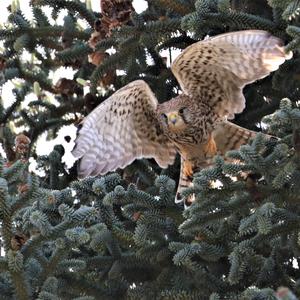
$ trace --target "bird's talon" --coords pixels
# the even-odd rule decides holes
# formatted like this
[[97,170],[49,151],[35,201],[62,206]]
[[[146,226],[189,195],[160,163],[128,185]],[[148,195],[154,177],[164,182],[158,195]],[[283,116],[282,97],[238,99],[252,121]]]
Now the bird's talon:
[[185,161],[184,164],[184,175],[189,178],[192,178],[193,174],[193,167],[191,163],[187,161]]
[[210,137],[209,141],[208,142],[205,146],[204,151],[205,155],[211,157],[215,155],[216,155],[217,151],[217,147],[215,142],[213,138],[214,137]]

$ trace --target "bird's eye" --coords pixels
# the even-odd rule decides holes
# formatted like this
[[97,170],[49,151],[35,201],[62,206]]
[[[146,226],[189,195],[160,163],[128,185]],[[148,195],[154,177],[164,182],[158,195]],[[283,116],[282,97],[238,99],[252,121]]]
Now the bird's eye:
[[180,113],[178,114],[183,114],[186,109],[186,107],[182,107],[184,108],[180,108],[178,112]]
[[168,119],[166,114],[162,113],[161,116],[165,121]]

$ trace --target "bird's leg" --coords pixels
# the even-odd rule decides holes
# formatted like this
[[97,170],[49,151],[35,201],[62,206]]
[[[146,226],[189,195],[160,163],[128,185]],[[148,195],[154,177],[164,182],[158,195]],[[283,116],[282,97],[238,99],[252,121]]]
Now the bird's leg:
[[193,172],[194,167],[191,161],[187,160],[184,160],[183,163],[183,172],[186,177],[191,179],[193,175],[194,171]]
[[[199,157],[198,155],[193,157],[194,158],[185,159],[181,156],[181,167],[180,178],[177,192],[175,202],[180,202],[183,200],[181,194],[182,190],[188,187],[191,187],[192,185],[193,174],[198,171],[204,167],[211,165],[211,162],[209,162],[208,158],[212,158],[217,152],[217,146],[211,134],[207,143],[201,146],[201,152],[205,154],[203,158],[203,154]],[[189,196],[184,199],[185,206],[189,206],[195,199],[195,194]]]
[[206,157],[212,157],[216,155],[217,153],[217,147],[214,139],[211,134],[210,136],[207,143],[204,147],[205,158]]
[[181,164],[180,177],[177,191],[175,199],[175,202],[178,203],[183,201],[185,202],[183,198],[182,197],[181,193],[183,189],[187,188],[192,186],[192,177],[194,172],[193,169],[194,166],[192,162],[188,160],[185,160],[181,155]]

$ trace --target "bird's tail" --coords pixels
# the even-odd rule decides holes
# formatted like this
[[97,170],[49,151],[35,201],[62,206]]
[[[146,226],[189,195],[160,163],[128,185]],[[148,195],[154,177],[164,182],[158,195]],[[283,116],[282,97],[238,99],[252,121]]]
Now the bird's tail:
[[212,135],[217,147],[217,154],[224,156],[227,151],[239,149],[241,145],[247,144],[248,142],[256,136],[257,132],[255,132],[239,126],[233,123],[226,121],[224,121],[217,126],[213,132]]

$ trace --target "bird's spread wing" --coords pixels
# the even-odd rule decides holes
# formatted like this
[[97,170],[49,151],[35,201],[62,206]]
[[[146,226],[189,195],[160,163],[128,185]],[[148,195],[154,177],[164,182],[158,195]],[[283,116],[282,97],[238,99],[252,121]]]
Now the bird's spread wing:
[[288,54],[284,52],[283,42],[278,38],[273,36],[266,31],[256,30],[247,30],[245,31],[233,32],[217,36],[213,38],[195,43],[188,47],[179,55],[171,66],[172,70],[180,85],[184,93],[206,103],[213,108],[216,113],[229,119],[234,117],[234,114],[242,112],[245,106],[245,101],[242,90],[245,85],[266,76],[271,72],[277,70],[282,63],[287,59],[291,58],[292,53]]
[[93,176],[106,173],[126,166],[137,158],[154,158],[160,166],[164,168],[173,163],[176,152],[175,148],[163,134],[160,128],[155,112],[157,105],[157,100],[148,85],[143,80],[137,80],[127,85],[116,92],[102,103],[91,113],[84,119],[82,127],[75,142],[75,147],[72,153],[76,158],[80,158],[78,175],[80,177]]

